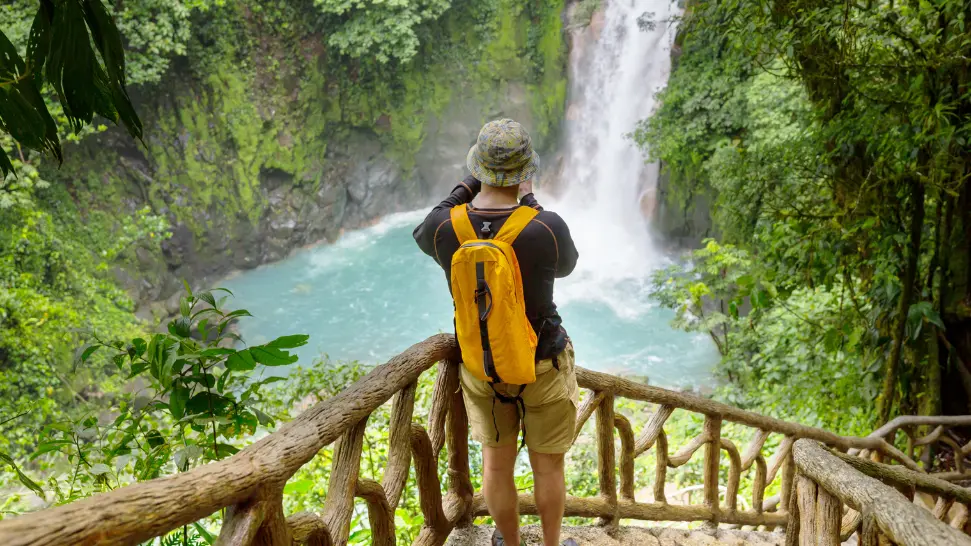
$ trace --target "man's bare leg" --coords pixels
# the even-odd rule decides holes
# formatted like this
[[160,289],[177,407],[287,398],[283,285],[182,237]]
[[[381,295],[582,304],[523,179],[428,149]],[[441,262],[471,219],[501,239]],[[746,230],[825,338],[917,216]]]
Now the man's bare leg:
[[487,506],[490,514],[507,545],[516,546],[520,545],[518,505],[518,497],[514,477],[514,471],[518,447],[514,444],[506,446],[496,447],[483,446],[483,491]]
[[529,454],[534,480],[534,494],[541,520],[545,546],[559,546],[559,540],[565,504],[564,454],[544,454],[530,450]]

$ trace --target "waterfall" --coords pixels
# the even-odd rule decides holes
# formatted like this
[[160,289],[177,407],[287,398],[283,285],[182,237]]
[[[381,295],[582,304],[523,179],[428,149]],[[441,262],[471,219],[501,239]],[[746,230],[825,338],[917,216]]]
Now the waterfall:
[[[663,386],[694,386],[710,384],[710,368],[719,356],[705,334],[676,331],[670,327],[671,310],[652,304],[649,288],[650,271],[666,260],[652,243],[645,211],[649,213],[651,192],[656,182],[657,167],[645,163],[643,153],[627,137],[638,121],[649,116],[654,106],[654,94],[668,77],[673,30],[667,22],[678,11],[666,0],[603,0],[606,9],[575,39],[571,53],[572,85],[561,176],[556,176],[559,200],[551,200],[546,188],[540,188],[540,202],[565,217],[582,256],[574,274],[555,283],[555,297],[581,365],[604,372],[635,374]],[[250,310],[255,317],[240,322],[240,332],[249,343],[261,343],[278,336],[301,332],[311,334],[311,343],[297,350],[304,365],[323,352],[338,360],[382,361],[432,333],[452,330],[452,302],[440,267],[415,247],[410,228],[428,213],[424,210],[386,218],[375,226],[344,235],[338,243],[306,249],[283,261],[249,271],[221,284],[237,294],[236,304]],[[641,31],[636,20],[645,13],[653,13],[654,30]]]
[[622,317],[635,318],[651,307],[647,295],[650,272],[664,260],[650,234],[648,216],[653,212],[659,165],[647,163],[645,155],[629,137],[639,121],[648,117],[655,106],[655,93],[665,85],[671,69],[671,47],[675,33],[675,23],[670,20],[680,12],[673,0],[605,0],[602,12],[595,15],[589,27],[574,35],[570,64],[571,85],[566,124],[563,165],[558,171],[561,196],[551,208],[561,214],[569,224],[581,256],[577,271],[569,278],[557,284],[557,300],[564,303],[573,300],[602,301]]

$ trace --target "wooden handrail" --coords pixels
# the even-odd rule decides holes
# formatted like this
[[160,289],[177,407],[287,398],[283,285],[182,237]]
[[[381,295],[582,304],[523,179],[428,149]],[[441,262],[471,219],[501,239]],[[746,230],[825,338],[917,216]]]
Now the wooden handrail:
[[[40,544],[44,546],[112,544],[137,544],[227,508],[218,545],[346,545],[355,497],[367,502],[374,544],[395,544],[394,516],[412,468],[419,486],[418,501],[425,520],[415,545],[439,546],[455,526],[470,526],[473,516],[486,514],[484,500],[471,487],[468,456],[468,420],[458,380],[458,349],[453,335],[437,335],[408,349],[332,398],[320,402],[289,423],[230,458],[169,477],[125,487],[72,504],[0,521],[0,545]],[[941,496],[935,509],[943,520],[952,506],[959,512],[951,525],[962,526],[968,520],[967,496],[961,489],[925,475],[912,457],[915,444],[947,443],[962,456],[971,446],[960,447],[942,432],[971,418],[896,420],[897,426],[933,425],[939,427],[923,438],[910,440],[905,454],[886,439],[898,429],[883,429],[865,438],[840,436],[821,429],[771,418],[690,394],[680,393],[577,367],[578,386],[591,391],[578,411],[575,438],[589,419],[596,415],[599,495],[593,498],[567,498],[566,516],[599,517],[602,524],[613,525],[624,518],[666,521],[697,521],[741,525],[786,526],[799,500],[794,491],[813,491],[824,526],[818,530],[831,538],[840,534],[839,525],[832,522],[844,499],[825,485],[796,474],[793,445],[814,439],[840,451],[857,450],[898,462],[911,470],[889,467],[888,475]],[[337,438],[328,492],[321,514],[303,512],[286,517],[283,511],[283,485],[299,468]],[[359,479],[360,456],[368,415],[392,398],[387,465],[380,482]],[[670,505],[665,498],[666,469],[684,465],[703,447],[703,504]],[[676,409],[704,414],[703,431],[670,454],[664,426]],[[635,501],[634,459],[653,448],[656,456],[653,503]],[[426,429],[413,421],[418,377],[437,362],[438,368]],[[619,397],[655,404],[654,413],[636,438],[630,419],[615,412],[614,402]],[[743,452],[722,433],[727,422],[757,429]],[[742,475],[752,469],[752,509],[738,510],[736,498]],[[781,472],[781,507],[776,511],[764,507],[765,492]],[[442,450],[447,451],[448,487],[443,496],[439,471]],[[520,511],[525,514],[537,514],[534,498],[520,495]],[[762,453],[769,436],[783,436],[771,459]],[[861,515],[848,532],[882,527]],[[721,464],[728,465],[726,486],[719,484]],[[970,478],[961,466],[947,478]],[[868,462],[854,459],[854,466],[870,474]],[[826,454],[845,466],[846,454]],[[618,458],[615,441],[619,436],[621,451]]]
[[906,487],[951,500],[956,500],[966,504],[971,504],[971,489],[959,486],[929,474],[920,473],[896,466],[887,465],[862,458],[850,456],[839,452],[830,453],[855,469],[869,476],[891,484],[896,487]]
[[[596,392],[605,391],[621,397],[682,409],[789,436],[812,439],[845,451],[850,448],[867,449],[881,453],[898,461],[914,470],[920,470],[916,463],[882,437],[871,435],[863,438],[843,436],[818,428],[785,421],[744,410],[706,398],[686,393],[682,393],[634,382],[627,379],[577,367],[576,372],[579,386]],[[971,424],[971,416],[966,417]]]
[[335,441],[343,433],[418,378],[420,374],[442,360],[457,357],[454,336],[439,334],[413,346],[371,372],[334,397],[320,402],[274,432],[229,458],[198,467],[188,472],[131,485],[69,504],[0,521],[0,544],[7,546],[43,545],[48,546],[72,546],[102,544],[120,545],[137,544],[208,516],[221,509],[241,503],[255,497],[262,491],[280,487],[303,465],[312,459],[319,450]]
[[863,515],[862,544],[877,544],[874,532],[879,532],[894,543],[903,546],[971,545],[971,538],[937,520],[932,513],[917,506],[896,490],[863,473],[811,440],[801,439],[796,442],[793,449],[794,459],[799,472],[798,509],[787,532],[787,544],[795,544],[798,536],[799,544],[810,543],[828,546],[839,544],[840,502]]

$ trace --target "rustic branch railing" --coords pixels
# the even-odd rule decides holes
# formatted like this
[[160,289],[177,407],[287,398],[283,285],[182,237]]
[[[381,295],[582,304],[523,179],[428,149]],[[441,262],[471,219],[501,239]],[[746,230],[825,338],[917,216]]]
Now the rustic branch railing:
[[[374,545],[395,545],[394,513],[399,504],[410,470],[414,468],[424,522],[415,545],[442,545],[454,527],[470,525],[473,517],[487,514],[483,497],[473,492],[469,475],[468,424],[462,396],[458,389],[457,348],[453,336],[437,335],[408,349],[338,394],[317,404],[280,429],[229,458],[181,474],[125,487],[71,504],[0,521],[0,544],[57,546],[137,544],[227,509],[217,545],[346,545],[355,497],[365,501]],[[913,459],[913,446],[937,442],[946,427],[971,424],[971,418],[924,420],[907,425],[939,427],[931,434],[908,443],[908,454],[891,444],[897,427],[865,438],[844,437],[820,429],[782,421],[709,400],[578,368],[579,387],[591,390],[578,412],[575,436],[595,413],[600,495],[592,498],[567,497],[566,515],[599,518],[602,524],[614,526],[622,519],[704,522],[773,527],[788,525],[796,473],[793,451],[798,439],[812,439],[844,452],[854,449],[884,461],[896,461],[916,474],[921,468]],[[322,449],[335,441],[331,475],[326,500],[320,514],[303,512],[286,517],[283,511],[283,487],[290,478]],[[361,450],[368,415],[392,399],[388,462],[380,483],[359,478]],[[702,505],[669,504],[665,491],[667,469],[683,466],[703,447]],[[676,409],[704,415],[703,432],[671,454],[664,425]],[[432,398],[427,430],[413,421],[416,387],[419,376],[439,362]],[[656,458],[653,502],[637,502],[633,461],[653,448]],[[617,397],[649,403],[653,413],[637,435],[627,417],[614,412]],[[726,422],[756,429],[743,451],[721,433]],[[742,475],[752,472],[751,509],[738,510],[737,501]],[[448,454],[448,487],[443,498],[437,465],[443,448]],[[765,492],[778,479],[780,483],[780,509],[770,512]],[[946,513],[957,500],[962,507],[967,499],[950,490],[938,508]],[[538,514],[532,494],[519,496],[521,513]],[[781,436],[774,455],[767,458],[762,451],[771,435]],[[829,517],[841,510],[841,504],[827,499],[823,507]],[[719,483],[723,450],[726,454],[727,481],[723,489]],[[968,478],[961,465],[948,479]],[[843,499],[855,509],[870,506],[861,501]],[[803,476],[813,476],[804,463]]]
[[[794,445],[793,452],[797,470],[797,496],[791,501],[790,508],[793,517],[786,534],[786,546],[838,546],[854,532],[858,533],[858,545],[875,546],[879,544],[897,544],[901,546],[971,546],[971,539],[954,527],[963,528],[967,521],[967,504],[971,499],[971,491],[925,474],[828,451],[812,440],[799,440]],[[933,513],[920,507],[899,491],[897,487],[910,489],[911,497],[914,489],[937,496],[938,503]],[[964,517],[955,519],[952,527],[941,522],[956,501],[962,504]],[[844,504],[849,510],[845,519],[843,512]]]

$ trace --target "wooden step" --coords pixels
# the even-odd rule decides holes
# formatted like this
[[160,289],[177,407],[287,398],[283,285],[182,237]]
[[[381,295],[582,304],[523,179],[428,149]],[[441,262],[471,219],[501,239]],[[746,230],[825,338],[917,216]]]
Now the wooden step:
[[[604,528],[592,527],[564,527],[561,534],[561,541],[571,537],[581,546],[784,546],[784,535],[776,533],[729,530],[722,529],[709,531],[656,527],[620,527],[610,531]],[[474,526],[467,529],[455,529],[445,546],[491,546],[492,526]],[[523,538],[529,546],[543,546],[541,529],[539,525],[529,525],[522,529]]]

